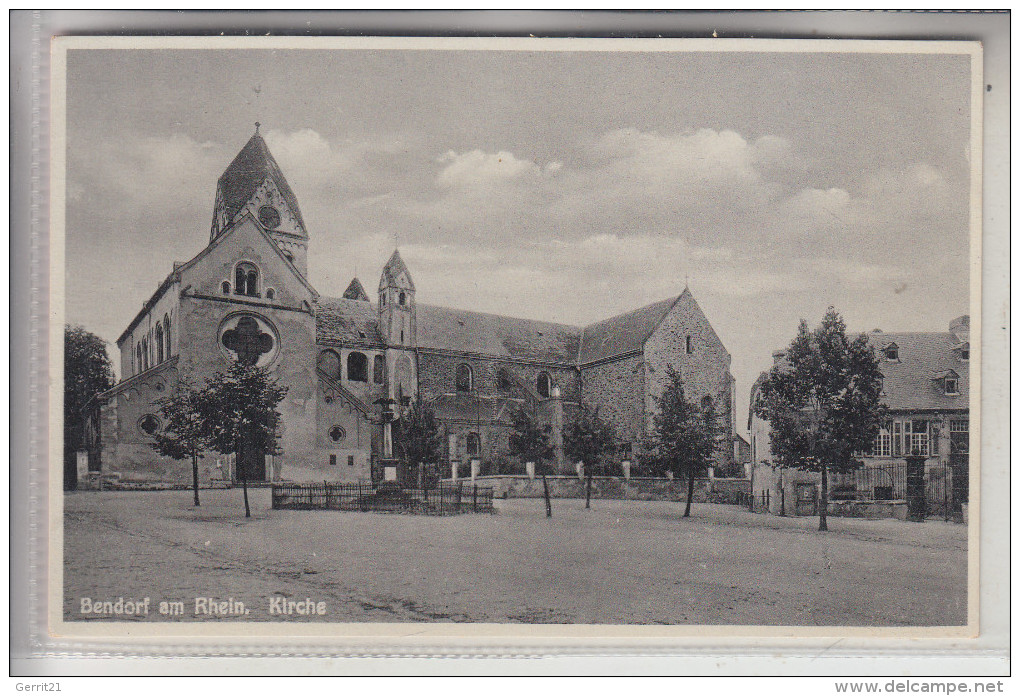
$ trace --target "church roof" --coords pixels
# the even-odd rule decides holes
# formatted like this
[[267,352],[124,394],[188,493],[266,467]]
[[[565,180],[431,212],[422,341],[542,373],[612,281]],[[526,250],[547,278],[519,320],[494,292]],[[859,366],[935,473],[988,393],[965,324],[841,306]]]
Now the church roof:
[[369,302],[370,300],[364,288],[359,279],[355,276],[352,280],[342,296],[344,299],[357,300],[365,302]]
[[342,343],[346,345],[377,346],[385,343],[379,330],[377,310],[370,302],[345,298],[320,297],[315,301],[316,333],[316,341],[328,343]]
[[417,304],[417,325],[418,343],[419,347],[482,354],[491,356],[545,362],[575,364],[581,329],[577,327],[485,313]]
[[584,364],[612,358],[643,349],[644,343],[677,301],[678,297],[673,297],[591,324],[583,329],[578,362]]
[[272,178],[277,188],[303,230],[306,229],[295,195],[261,135],[257,130],[220,177],[217,183],[217,191],[227,213],[227,221],[231,220],[251,198],[267,176]]
[[406,276],[409,288],[414,291],[415,287],[410,272],[400,255],[399,250],[395,250],[383,268],[380,280],[380,289],[388,284],[392,284],[402,271]]

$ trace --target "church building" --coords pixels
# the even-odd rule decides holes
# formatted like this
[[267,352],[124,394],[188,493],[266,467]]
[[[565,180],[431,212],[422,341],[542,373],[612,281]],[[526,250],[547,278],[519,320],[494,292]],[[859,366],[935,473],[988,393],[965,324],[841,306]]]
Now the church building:
[[[151,446],[154,435],[163,425],[155,401],[173,391],[180,379],[197,386],[238,358],[268,367],[288,392],[280,407],[279,456],[256,454],[246,468],[255,480],[378,482],[386,473],[380,463],[396,457],[388,423],[417,397],[430,404],[440,422],[445,445],[439,471],[467,473],[471,462],[484,472],[508,469],[511,415],[523,407],[551,429],[557,467],[564,472],[575,469],[562,452],[563,432],[583,404],[614,425],[622,452],[637,451],[649,431],[670,363],[683,375],[689,400],[711,401],[725,422],[728,443],[734,434],[734,388],[729,355],[688,288],[676,296],[582,327],[434,306],[419,302],[411,271],[396,250],[383,266],[374,298],[356,277],[339,298],[320,295],[308,277],[311,239],[295,195],[257,129],[218,180],[208,245],[189,261],[177,263],[118,338],[121,382],[97,398],[89,413],[86,440],[90,471],[125,482],[188,483],[192,464],[159,456]],[[199,463],[203,483],[237,480],[237,457],[206,453]],[[732,464],[732,447],[720,447],[719,466]]]

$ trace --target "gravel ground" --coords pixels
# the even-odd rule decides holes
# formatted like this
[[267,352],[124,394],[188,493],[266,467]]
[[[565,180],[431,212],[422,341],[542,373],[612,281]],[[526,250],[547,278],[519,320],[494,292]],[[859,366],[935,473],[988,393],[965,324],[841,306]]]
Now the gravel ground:
[[[395,622],[432,621],[558,623],[902,626],[957,625],[966,623],[967,554],[965,526],[938,521],[916,524],[897,521],[830,518],[830,532],[816,532],[817,518],[784,518],[752,514],[740,507],[697,504],[686,520],[678,503],[595,500],[587,511],[582,500],[554,499],[552,519],[545,518],[542,499],[497,500],[498,514],[439,517],[321,511],[270,511],[268,489],[251,490],[253,517],[244,519],[240,490],[202,490],[202,507],[193,508],[190,491],[68,493],[65,514],[65,617],[69,620],[124,620],[132,617],[81,614],[81,598],[103,601],[151,598],[150,613],[132,620],[168,620],[156,611],[160,601],[183,600],[187,612],[171,620]],[[272,599],[325,601],[325,616],[270,615]],[[195,597],[244,602],[247,615],[194,615]]]

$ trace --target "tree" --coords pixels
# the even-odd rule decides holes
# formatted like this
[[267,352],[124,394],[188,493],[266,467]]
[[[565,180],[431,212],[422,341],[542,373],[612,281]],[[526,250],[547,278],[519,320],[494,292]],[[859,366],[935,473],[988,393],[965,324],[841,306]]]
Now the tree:
[[400,427],[397,431],[397,445],[406,463],[416,467],[421,471],[421,467],[426,464],[434,464],[439,461],[442,450],[442,436],[439,425],[431,405],[424,401],[419,397],[410,406],[397,423]]
[[523,407],[511,413],[511,428],[509,438],[509,446],[511,454],[518,457],[523,462],[534,462],[542,478],[547,517],[551,517],[551,504],[546,477],[547,461],[553,451],[549,426],[539,426],[535,418]]
[[592,410],[582,406],[579,416],[566,430],[564,441],[564,448],[569,457],[584,464],[586,484],[585,508],[590,508],[591,481],[597,470],[601,473],[605,469],[606,459],[615,449],[615,432],[612,425],[599,418],[598,409]]
[[847,471],[862,466],[855,453],[869,449],[885,416],[886,409],[881,403],[882,377],[879,361],[865,335],[861,334],[851,341],[847,336],[844,322],[833,307],[829,307],[819,327],[812,332],[805,321],[800,322],[798,333],[780,361],[772,367],[761,389],[761,398],[756,406],[756,413],[770,423],[772,452],[780,465],[821,473],[821,490],[819,531],[827,530],[828,470]]
[[193,477],[194,505],[199,507],[199,478],[198,461],[202,456],[202,451],[211,448],[213,443],[208,424],[203,421],[203,413],[211,411],[200,402],[205,394],[194,389],[182,380],[171,395],[160,399],[156,402],[163,416],[164,427],[153,435],[155,441],[151,446],[159,453],[177,460],[191,459]]
[[668,385],[658,401],[659,411],[654,415],[650,462],[651,468],[657,473],[671,472],[675,476],[687,476],[688,492],[684,517],[690,516],[694,490],[695,477],[712,466],[714,456],[719,446],[719,439],[723,430],[710,399],[706,399],[702,408],[687,400],[681,375],[669,364],[667,368]]
[[197,401],[212,449],[222,454],[236,453],[237,469],[242,481],[246,517],[250,517],[247,484],[249,461],[255,456],[281,453],[277,440],[277,426],[281,418],[277,407],[287,393],[287,388],[280,385],[268,369],[255,365],[254,361],[236,360],[226,373],[217,373],[208,380]]
[[107,353],[105,340],[79,326],[65,325],[64,344],[64,458],[65,488],[74,488],[77,482],[76,452],[84,443],[85,417],[84,409],[95,396],[111,388],[115,384],[112,364]]

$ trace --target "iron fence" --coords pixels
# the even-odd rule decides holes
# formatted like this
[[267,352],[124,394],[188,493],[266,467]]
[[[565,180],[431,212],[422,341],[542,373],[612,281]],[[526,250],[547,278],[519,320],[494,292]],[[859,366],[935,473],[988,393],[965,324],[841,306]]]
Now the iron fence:
[[493,513],[493,488],[461,483],[442,483],[430,488],[407,488],[383,485],[376,487],[367,483],[344,484],[323,482],[322,484],[273,484],[272,489],[272,509],[315,509],[370,512],[381,512],[430,515],[447,515],[473,513]]
[[[829,489],[829,500],[903,500],[907,498],[907,465],[902,462],[884,466],[864,467],[850,472],[832,474]],[[961,486],[961,481],[954,482],[954,473],[957,478],[965,478],[966,473],[956,472],[950,465],[939,463],[925,468],[925,496],[928,515],[949,517],[960,510],[960,505],[966,501],[966,486]]]

